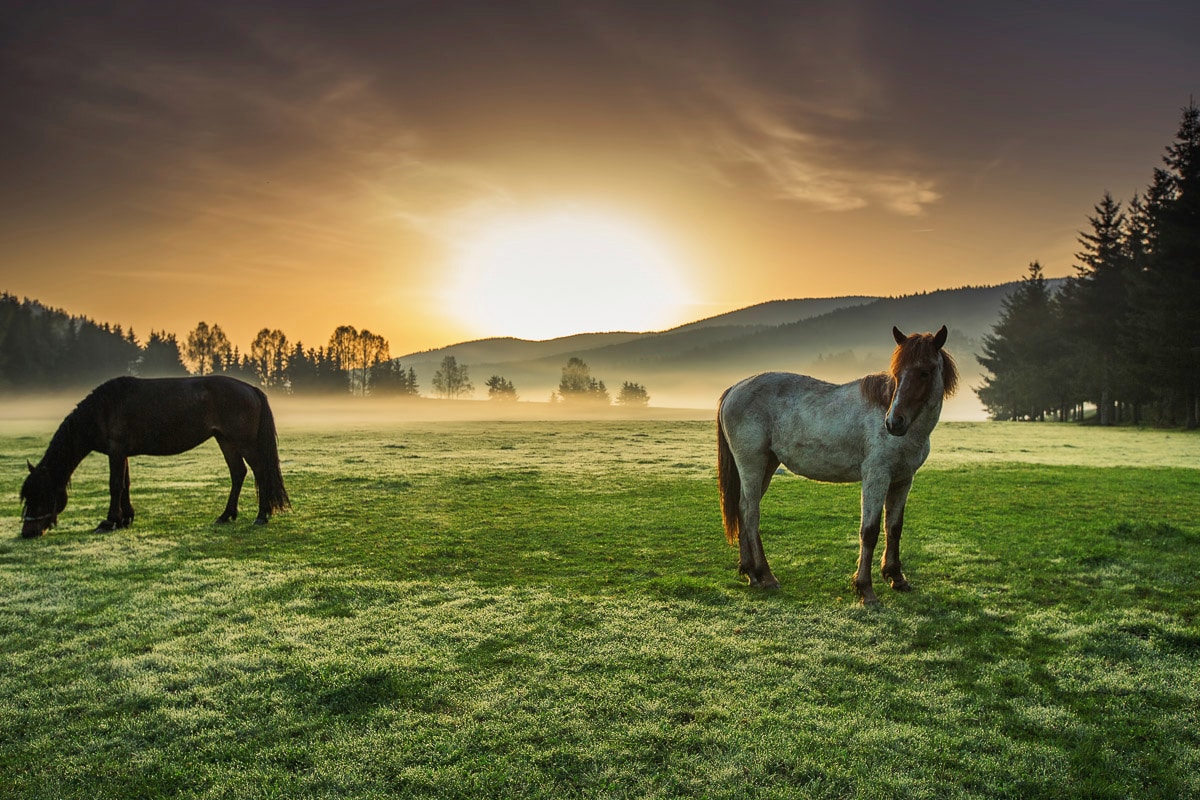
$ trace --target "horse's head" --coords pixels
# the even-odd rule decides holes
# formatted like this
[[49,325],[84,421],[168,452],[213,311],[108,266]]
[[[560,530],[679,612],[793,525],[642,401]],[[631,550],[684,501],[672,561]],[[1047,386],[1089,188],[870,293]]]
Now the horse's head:
[[903,436],[924,410],[934,402],[952,394],[957,385],[957,370],[951,355],[943,350],[948,333],[944,324],[936,334],[915,334],[907,336],[894,326],[893,333],[897,346],[893,354],[890,373],[894,390],[885,418],[885,428],[893,436]]
[[30,538],[40,536],[57,523],[57,517],[67,506],[67,492],[65,483],[58,486],[43,466],[35,467],[27,462],[29,473],[21,489],[20,495],[23,505],[21,537]]

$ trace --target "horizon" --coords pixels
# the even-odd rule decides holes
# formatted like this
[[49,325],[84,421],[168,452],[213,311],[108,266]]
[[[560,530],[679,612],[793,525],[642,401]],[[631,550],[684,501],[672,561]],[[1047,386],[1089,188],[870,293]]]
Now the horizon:
[[[889,299],[899,299],[974,288],[996,288],[1019,283],[1023,278],[1017,278],[992,284],[948,286],[900,295],[853,295],[849,294],[812,297],[793,297],[769,299],[698,318],[685,320],[666,328],[651,330],[582,330],[541,339],[504,335],[482,336],[439,344],[417,350],[402,352],[392,351],[391,359],[396,361],[470,344],[509,340],[534,344],[542,344],[575,338],[614,335],[646,336],[670,333],[677,330],[768,305],[814,301],[864,298],[870,302]],[[135,326],[120,319],[97,319],[44,301],[40,298],[19,295],[0,286],[0,294],[6,294],[22,302],[32,302],[52,312],[60,312],[74,318],[85,318],[98,325],[108,325],[134,335],[139,345],[144,346],[150,331],[174,336],[181,347],[188,334],[194,327],[184,330],[150,329],[140,333]],[[249,352],[250,338],[245,343],[231,339],[231,343],[244,352]],[[1069,276],[1045,277],[1048,283],[1066,280]],[[326,342],[320,341],[314,345],[306,345],[306,349],[323,347]],[[288,338],[293,344],[301,340]],[[249,328],[260,329],[250,324]]]
[[6,291],[95,320],[183,336],[203,320],[244,346],[264,327],[317,347],[341,324],[381,334],[399,354],[488,338],[552,339],[595,331],[655,332],[782,298],[889,296],[1018,281],[1032,260],[1054,275],[1070,275],[1089,212],[1106,190],[1125,202],[1149,183],[1200,73],[1200,53],[1185,33],[1200,28],[1200,9],[1185,3],[1032,9],[1015,16],[998,2],[937,9],[870,1],[805,6],[762,0],[734,7],[693,6],[683,18],[622,0],[557,5],[514,0],[502,9],[474,0],[436,8],[345,2],[335,12],[272,0],[82,5],[70,1],[13,9],[1,93],[10,121],[0,140],[9,170],[0,192],[0,281]]

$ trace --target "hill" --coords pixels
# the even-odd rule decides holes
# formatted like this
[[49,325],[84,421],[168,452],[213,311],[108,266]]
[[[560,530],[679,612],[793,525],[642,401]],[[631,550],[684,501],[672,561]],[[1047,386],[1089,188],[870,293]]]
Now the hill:
[[655,407],[714,408],[721,391],[738,379],[763,370],[799,371],[839,383],[884,368],[894,344],[890,331],[894,324],[906,332],[934,330],[945,323],[951,331],[947,349],[956,356],[964,381],[962,390],[946,407],[947,419],[982,419],[983,411],[972,389],[982,383],[982,373],[974,356],[999,317],[1002,301],[1018,284],[1012,283],[988,287],[966,287],[895,298],[864,297],[777,301],[761,304],[657,333],[587,334],[542,342],[502,339],[469,342],[400,357],[405,367],[414,367],[426,386],[446,354],[468,366],[478,392],[489,375],[499,374],[513,382],[524,400],[545,401],[557,386],[563,366],[571,356],[582,358],[615,396],[623,380],[646,385]]

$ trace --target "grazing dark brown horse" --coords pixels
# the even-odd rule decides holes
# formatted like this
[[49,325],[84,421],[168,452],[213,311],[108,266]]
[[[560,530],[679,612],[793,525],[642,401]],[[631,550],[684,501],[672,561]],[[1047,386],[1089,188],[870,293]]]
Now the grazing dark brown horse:
[[915,474],[930,452],[930,435],[939,420],[943,399],[955,391],[958,375],[953,358],[943,349],[948,333],[944,325],[937,333],[906,336],[893,327],[896,346],[889,371],[839,385],[796,374],[775,372],[756,375],[734,385],[722,395],[718,413],[718,481],[727,541],[740,547],[739,572],[747,576],[751,585],[773,588],[779,585],[765,559],[759,529],[760,502],[781,462],[792,472],[820,482],[862,482],[859,561],[852,585],[865,604],[878,602],[872,586],[871,565],[886,505],[886,542],[881,572],[899,592],[912,589],[902,572],[899,549],[905,503]]
[[19,494],[24,503],[22,537],[37,537],[56,524],[58,515],[66,508],[69,478],[88,453],[95,451],[109,456],[110,505],[107,517],[95,530],[109,531],[130,526],[135,515],[130,500],[129,455],[175,455],[193,448],[215,437],[228,465],[232,484],[226,507],[216,522],[232,522],[238,515],[238,498],[249,466],[255,477],[259,508],[255,524],[266,524],[272,512],[290,506],[279,466],[274,418],[265,396],[259,389],[227,376],[209,376],[192,378],[146,379],[122,377],[106,381],[91,392],[61,423],[38,466],[28,465],[29,473]]

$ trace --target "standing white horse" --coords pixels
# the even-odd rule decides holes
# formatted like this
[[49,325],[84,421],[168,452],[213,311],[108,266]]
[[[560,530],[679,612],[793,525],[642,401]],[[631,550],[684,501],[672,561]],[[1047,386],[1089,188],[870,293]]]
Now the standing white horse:
[[747,576],[751,586],[778,587],[765,557],[759,531],[760,501],[780,463],[798,475],[824,482],[862,482],[859,560],[852,584],[864,603],[878,603],[872,585],[871,564],[886,506],[886,539],[881,571],[896,591],[912,589],[902,572],[899,549],[904,508],[914,475],[930,453],[930,435],[939,420],[943,399],[954,392],[959,378],[954,359],[943,349],[948,333],[944,325],[936,334],[905,335],[893,327],[896,344],[889,372],[870,375],[846,384],[835,385],[806,376],[779,372],[764,373],[740,381],[722,395],[718,411],[718,479],[726,539],[740,546],[739,572]]

